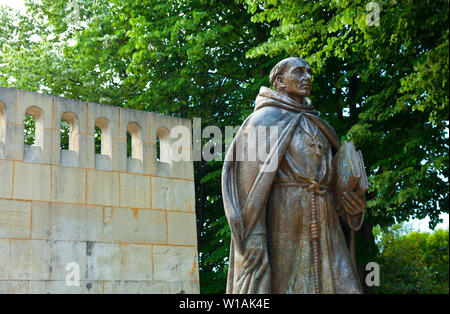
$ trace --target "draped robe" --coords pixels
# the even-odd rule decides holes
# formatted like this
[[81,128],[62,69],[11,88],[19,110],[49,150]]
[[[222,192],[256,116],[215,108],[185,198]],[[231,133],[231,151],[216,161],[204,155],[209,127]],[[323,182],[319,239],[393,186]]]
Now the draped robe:
[[[256,100],[255,110],[244,122],[232,143],[225,159],[222,175],[222,188],[225,212],[232,232],[227,287],[227,293],[315,293],[314,263],[310,229],[312,186],[316,191],[315,198],[318,223],[320,257],[319,261],[320,285],[322,293],[362,293],[356,270],[343,233],[339,216],[347,217],[345,211],[337,209],[334,194],[335,171],[332,161],[333,154],[338,150],[340,143],[333,129],[324,121],[318,117],[317,113],[311,105],[300,104],[286,96],[263,86]],[[255,138],[247,136],[250,128],[277,126],[279,131],[277,138],[272,138],[269,131],[265,140],[270,149],[266,160],[236,160],[239,146],[246,149],[255,142]],[[261,268],[262,263],[248,273],[243,267],[246,242],[250,236],[260,236],[264,238],[263,257],[269,261],[270,268]],[[236,226],[236,220],[243,224],[244,233],[240,233]],[[360,224],[364,214],[357,218],[356,229]]]

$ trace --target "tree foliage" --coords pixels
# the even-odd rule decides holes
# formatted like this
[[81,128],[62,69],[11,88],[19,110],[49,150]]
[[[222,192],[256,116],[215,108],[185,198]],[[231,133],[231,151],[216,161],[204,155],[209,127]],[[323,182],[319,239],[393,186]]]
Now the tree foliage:
[[401,225],[395,225],[391,227],[383,229],[377,228],[375,233],[379,240],[380,251],[376,259],[380,266],[380,286],[376,288],[376,293],[386,293],[390,294],[403,293],[449,293],[449,231],[440,229],[430,234],[429,233],[409,232],[405,234]]

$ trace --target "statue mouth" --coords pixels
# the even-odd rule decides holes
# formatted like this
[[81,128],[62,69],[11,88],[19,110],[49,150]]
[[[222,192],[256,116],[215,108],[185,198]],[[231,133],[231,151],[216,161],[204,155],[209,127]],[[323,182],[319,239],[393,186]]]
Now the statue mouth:
[[303,84],[302,83],[301,88],[310,90],[311,88],[311,84]]

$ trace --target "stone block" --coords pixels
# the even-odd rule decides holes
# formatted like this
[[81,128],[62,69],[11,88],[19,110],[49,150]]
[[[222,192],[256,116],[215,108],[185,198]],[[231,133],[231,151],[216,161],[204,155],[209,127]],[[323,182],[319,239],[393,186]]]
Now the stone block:
[[95,168],[95,140],[93,135],[80,134],[79,137],[80,152],[79,153],[79,161],[80,167],[92,169]]
[[[43,163],[52,164],[56,164],[56,165],[60,164],[60,132],[54,130],[44,129],[44,138],[42,155],[43,157]],[[60,129],[60,125],[58,125],[58,130]]]
[[127,158],[127,171],[130,172],[137,173],[141,173],[143,172],[143,168],[142,161],[138,159],[131,158]]
[[11,238],[15,239],[20,238],[30,238],[31,226],[31,202],[20,201],[10,200],[0,200],[0,238]]
[[42,148],[38,146],[36,146],[24,145],[24,155],[23,160],[27,162],[42,163],[43,161],[43,155]]
[[112,151],[112,169],[114,170],[123,171],[127,171],[127,144],[126,140],[119,140],[115,139],[113,140]]
[[0,173],[1,177],[0,182],[0,197],[9,198],[11,198],[12,190],[12,176],[13,162],[9,160],[0,160]]
[[111,206],[119,206],[119,175],[118,173],[103,171],[91,170],[87,170],[88,174],[87,187],[88,194],[87,199],[88,204],[93,204]]
[[88,242],[86,251],[87,263],[87,280],[110,280],[114,281],[119,280],[152,280],[153,275],[152,272],[152,250],[151,246],[145,245],[101,243]]
[[85,203],[86,174],[86,170],[68,167],[52,166],[52,201],[64,202],[71,203]]
[[185,179],[194,180],[194,173],[193,162],[189,161],[179,161],[177,162],[173,162],[172,167],[172,176],[177,178],[181,178]]
[[121,266],[121,254],[120,245],[115,243],[109,243],[87,242],[86,245],[86,262],[87,268],[86,275],[86,280],[120,280]]
[[144,157],[143,166],[144,174],[151,175],[156,175],[157,173],[156,146],[153,144],[148,144],[144,143],[143,148],[144,146]]
[[151,208],[150,199],[150,177],[148,177],[136,174],[128,174],[120,173],[120,206],[126,207],[139,208]]
[[195,209],[195,201],[194,182],[190,181],[162,178],[153,177],[151,182],[152,190],[152,209],[158,209],[177,210],[194,211]]
[[62,166],[79,167],[79,155],[77,151],[66,150],[64,149],[65,150],[60,150],[60,163]]
[[5,143],[5,157],[9,159],[19,160],[23,160],[24,154],[24,129],[23,125],[7,124],[6,129],[6,133],[7,137]]
[[14,181],[14,198],[28,200],[49,201],[51,196],[51,168],[49,165],[15,162]]
[[172,212],[167,212],[168,228],[168,244],[192,245],[196,245],[197,243],[196,221],[196,217],[194,213]]
[[104,216],[103,239],[105,241],[133,242],[136,243],[166,243],[166,224],[164,212],[159,211],[116,208],[112,209],[104,208]]
[[103,285],[101,282],[93,281],[80,281],[80,286],[68,286],[65,281],[58,281],[52,280],[50,281],[30,281],[29,288],[29,293],[32,294],[99,294],[103,293]]
[[152,269],[153,265],[152,254],[152,247],[147,245],[120,244],[121,265],[120,278],[121,280],[142,281],[148,281],[153,279],[153,273]]
[[11,240],[9,255],[9,280],[49,280],[51,271],[51,255],[48,241],[32,240]]
[[0,280],[7,280],[9,277],[9,258],[10,253],[9,245],[10,247],[9,240],[5,239],[0,239],[0,266],[1,264],[0,271]]
[[157,161],[157,176],[162,177],[171,177],[173,176],[173,172],[172,163],[170,162],[165,162]]
[[95,154],[95,168],[100,170],[104,170],[107,171],[112,170],[112,164],[111,157],[107,155],[97,154]]
[[154,272],[154,280],[169,281],[198,281],[198,272],[197,249],[192,247],[162,246],[154,246],[153,250]]
[[28,281],[24,280],[20,280],[22,281],[0,281],[0,294],[27,294],[28,292]]
[[95,241],[103,238],[103,208],[98,206],[92,207],[79,205],[65,204],[55,204],[39,202],[33,202],[33,220],[32,239],[55,240],[82,241]]

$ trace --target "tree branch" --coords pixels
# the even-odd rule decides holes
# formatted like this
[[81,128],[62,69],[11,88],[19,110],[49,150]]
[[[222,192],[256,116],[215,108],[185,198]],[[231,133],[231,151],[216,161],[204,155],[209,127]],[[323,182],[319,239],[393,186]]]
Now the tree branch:
[[219,75],[229,79],[233,79],[239,81],[248,83],[252,83],[248,80],[239,78],[231,75],[219,73],[215,73],[211,72],[207,71],[209,72],[198,72],[195,74],[200,75]]

